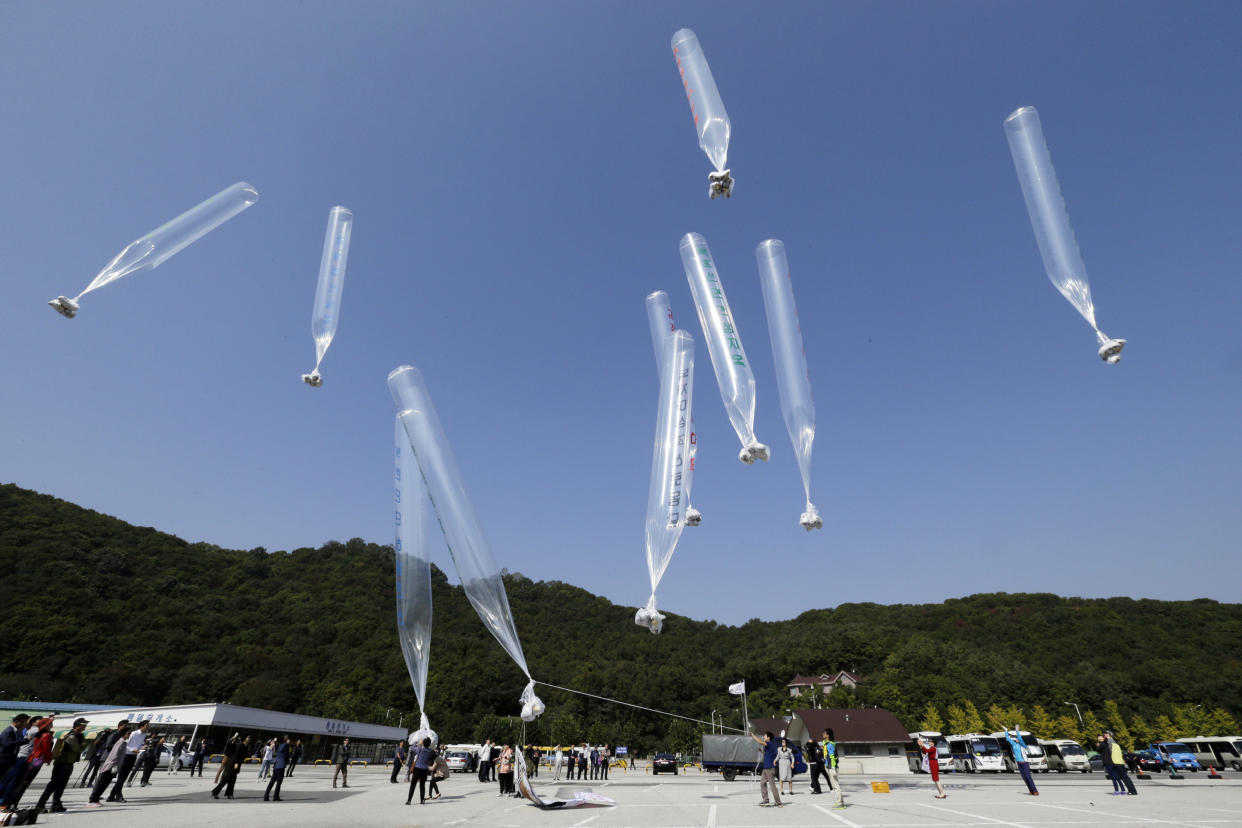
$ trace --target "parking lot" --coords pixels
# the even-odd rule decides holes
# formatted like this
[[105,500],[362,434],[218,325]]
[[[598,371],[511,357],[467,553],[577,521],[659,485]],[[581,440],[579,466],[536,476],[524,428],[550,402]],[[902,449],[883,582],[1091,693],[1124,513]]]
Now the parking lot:
[[[552,782],[546,770],[531,782],[540,796],[571,798],[576,791],[590,790],[615,799],[617,806],[543,811],[524,800],[498,796],[496,785],[479,783],[473,774],[455,774],[442,784],[443,798],[423,805],[404,806],[407,786],[389,784],[390,770],[378,767],[352,769],[349,788],[333,789],[328,768],[301,767],[286,781],[280,803],[262,802],[264,782],[257,780],[257,767],[248,765],[239,778],[234,801],[210,799],[211,774],[200,778],[154,774],[152,787],[126,789],[127,803],[87,810],[85,789],[70,788],[65,797],[70,813],[41,816],[38,824],[111,828],[142,826],[177,826],[183,828],[237,824],[272,826],[551,826],[605,828],[625,826],[733,828],[743,826],[881,826],[905,828],[965,825],[1046,826],[1242,826],[1242,773],[1228,771],[1219,782],[1196,773],[1179,782],[1156,775],[1150,781],[1137,781],[1139,797],[1110,796],[1111,786],[1102,774],[1036,775],[1041,797],[1030,797],[1017,775],[945,775],[948,800],[933,800],[934,790],[926,775],[847,776],[842,779],[847,809],[834,811],[832,795],[811,795],[804,775],[795,784],[796,794],[781,808],[760,808],[757,782],[749,776],[725,783],[718,774],[690,772],[652,777],[641,768],[624,773],[615,769],[607,782]],[[872,793],[870,782],[882,778],[889,782],[890,793]],[[32,804],[46,780],[36,782],[27,798]]]

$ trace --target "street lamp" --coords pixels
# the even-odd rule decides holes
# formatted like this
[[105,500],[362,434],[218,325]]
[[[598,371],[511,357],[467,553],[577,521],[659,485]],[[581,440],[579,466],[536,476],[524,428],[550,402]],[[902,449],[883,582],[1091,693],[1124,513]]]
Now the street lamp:
[[715,734],[716,732],[716,717],[717,711],[713,709],[711,712],[711,719],[712,733]]
[[1080,723],[1080,727],[1085,726],[1079,709],[1079,705],[1073,702],[1066,701],[1062,704],[1073,706],[1075,710]]

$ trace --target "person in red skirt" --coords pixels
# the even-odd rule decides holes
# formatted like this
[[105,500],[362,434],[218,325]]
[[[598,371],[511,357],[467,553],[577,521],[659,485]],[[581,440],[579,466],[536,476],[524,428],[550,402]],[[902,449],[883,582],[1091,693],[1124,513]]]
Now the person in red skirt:
[[934,798],[943,799],[947,797],[940,781],[937,749],[935,744],[931,741],[920,736],[918,741],[920,750],[928,767],[931,778],[935,785],[938,792]]

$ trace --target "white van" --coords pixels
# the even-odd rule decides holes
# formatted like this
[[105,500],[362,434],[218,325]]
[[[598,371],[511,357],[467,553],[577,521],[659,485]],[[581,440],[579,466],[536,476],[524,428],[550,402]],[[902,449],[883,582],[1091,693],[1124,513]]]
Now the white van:
[[919,731],[908,734],[911,742],[906,751],[909,767],[912,772],[917,773],[928,772],[923,768],[922,755],[918,743],[919,737],[932,742],[937,747],[937,759],[941,772],[947,772],[954,769],[953,755],[948,742],[940,732],[928,731]]
[[1063,773],[1070,771],[1077,771],[1083,773],[1087,773],[1092,771],[1089,759],[1085,750],[1076,741],[1068,739],[1061,739],[1047,740],[1039,739],[1038,741],[1045,753],[1048,770]]
[[1180,740],[1188,746],[1203,767],[1212,767],[1218,770],[1229,768],[1242,772],[1242,736],[1196,736]]
[[1004,756],[1007,751],[995,737],[981,734],[961,734],[946,736],[953,758],[953,769],[959,772],[989,772],[1000,773],[1005,770]]
[[[1048,765],[1046,755],[1037,738],[1027,731],[1018,731],[1021,739],[1025,746],[1025,754],[1029,769],[1033,772],[1048,772]],[[1005,755],[1005,771],[1010,772],[1017,772],[1017,764],[1013,757],[1012,749],[1006,738],[1006,733],[1002,731],[990,734],[999,740]]]

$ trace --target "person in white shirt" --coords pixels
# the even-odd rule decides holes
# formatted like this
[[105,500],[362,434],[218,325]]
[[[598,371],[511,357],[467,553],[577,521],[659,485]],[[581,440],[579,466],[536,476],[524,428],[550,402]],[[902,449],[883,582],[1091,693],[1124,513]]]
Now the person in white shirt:
[[147,737],[149,729],[149,721],[143,721],[136,730],[132,731],[127,738],[124,758],[113,789],[107,798],[107,802],[125,802],[122,792],[122,788],[135,764],[139,750],[141,749]]

